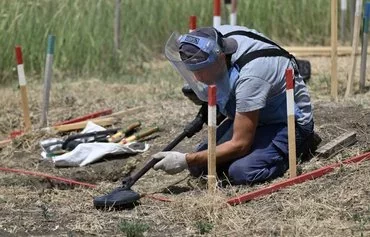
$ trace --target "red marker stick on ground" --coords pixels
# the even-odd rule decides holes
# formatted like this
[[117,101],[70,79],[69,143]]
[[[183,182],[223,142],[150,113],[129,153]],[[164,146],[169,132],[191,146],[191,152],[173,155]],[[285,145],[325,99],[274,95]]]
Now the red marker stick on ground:
[[74,180],[64,178],[51,175],[43,173],[35,172],[31,171],[8,168],[0,167],[0,171],[8,172],[17,173],[28,175],[36,176],[45,178],[55,180],[71,185],[78,185],[87,187],[92,188],[96,188],[96,185],[87,183],[81,182]]
[[323,167],[305,174],[292,178],[283,181],[269,186],[264,188],[259,189],[227,200],[227,203],[231,205],[236,205],[267,195],[284,188],[297,184],[302,183],[306,181],[315,179],[333,171],[335,168],[339,167],[344,164],[349,164],[358,163],[366,160],[370,160],[370,152],[354,157],[348,159],[342,162]]
[[112,114],[112,109],[106,109],[104,110],[98,111],[93,113],[82,116],[72,119],[56,123],[56,124],[53,125],[55,126],[69,124],[73,123],[80,122],[95,118],[99,118],[98,117]]

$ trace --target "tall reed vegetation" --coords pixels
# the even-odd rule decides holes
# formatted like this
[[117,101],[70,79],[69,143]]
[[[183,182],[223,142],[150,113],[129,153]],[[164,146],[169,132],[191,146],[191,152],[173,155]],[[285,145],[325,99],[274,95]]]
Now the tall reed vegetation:
[[[198,26],[212,26],[213,0],[121,0],[121,48],[118,53],[114,53],[113,29],[115,0],[0,0],[0,84],[14,79],[15,71],[14,45],[20,44],[23,49],[26,73],[41,75],[44,67],[47,38],[48,34],[55,34],[56,40],[54,63],[54,68],[62,73],[83,74],[109,74],[116,73],[123,74],[132,68],[140,67],[143,62],[156,59],[162,53],[165,42],[172,31],[188,32],[188,19],[190,15],[196,15]],[[330,41],[330,0],[239,0],[238,5],[238,23],[258,30],[284,45],[327,45]],[[223,7],[223,24],[228,22],[228,14]]]

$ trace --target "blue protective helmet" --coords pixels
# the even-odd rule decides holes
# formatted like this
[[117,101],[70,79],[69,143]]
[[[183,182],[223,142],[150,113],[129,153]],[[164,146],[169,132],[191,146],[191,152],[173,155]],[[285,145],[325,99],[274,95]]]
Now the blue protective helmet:
[[187,66],[189,70],[193,71],[201,69],[213,63],[217,60],[218,55],[222,52],[226,54],[231,54],[236,52],[237,48],[237,43],[235,39],[229,38],[223,38],[222,34],[213,27],[207,27],[203,28],[199,28],[188,34],[183,35],[179,40],[179,52],[182,60],[185,61]]

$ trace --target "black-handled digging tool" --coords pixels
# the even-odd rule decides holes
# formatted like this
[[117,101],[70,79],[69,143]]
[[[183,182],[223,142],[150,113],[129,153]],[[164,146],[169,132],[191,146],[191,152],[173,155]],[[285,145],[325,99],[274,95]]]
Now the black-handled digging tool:
[[[122,183],[122,186],[115,189],[110,193],[105,195],[94,198],[93,203],[96,208],[118,208],[118,209],[131,207],[137,204],[137,201],[141,198],[140,194],[130,189],[137,181],[139,179],[156,164],[160,160],[152,158],[139,170],[134,174],[124,179]],[[199,111],[194,120],[187,125],[182,133],[177,136],[174,140],[165,147],[162,151],[170,151],[186,137],[190,138],[191,137],[202,129],[203,124],[207,122],[207,116],[208,106],[205,102],[201,107]],[[219,120],[223,120],[225,117],[220,116]]]
[[60,147],[64,150],[71,151],[78,145],[86,142],[77,140],[78,139],[84,138],[85,139],[92,138],[91,141],[91,142],[96,141],[105,141],[107,136],[116,133],[119,129],[120,128],[116,128],[112,129],[109,129],[101,131],[96,131],[87,133],[79,134],[74,134],[67,137],[62,144],[62,147]]
[[84,142],[76,140],[77,139],[82,139],[80,138],[87,139],[89,139],[87,138],[93,139],[88,142],[98,141],[108,136],[117,132],[118,128],[113,128],[115,129],[109,129],[102,131],[98,131],[80,134],[76,134],[68,136],[66,139],[51,138],[40,142],[40,144],[42,148],[48,155],[52,156],[56,155],[63,154],[67,151],[71,151],[79,144]]
[[125,128],[121,129],[119,128],[103,130],[104,131],[98,131],[80,134],[77,134],[71,135],[63,142],[62,147],[63,150],[71,151],[72,150],[78,145],[82,143],[85,143],[87,141],[81,141],[75,139],[84,138],[94,138],[88,142],[115,142],[106,136],[109,135],[113,135],[110,137],[116,136],[115,138],[117,137],[117,133],[119,136],[124,136],[132,132],[141,125],[141,122],[137,121],[129,125]]

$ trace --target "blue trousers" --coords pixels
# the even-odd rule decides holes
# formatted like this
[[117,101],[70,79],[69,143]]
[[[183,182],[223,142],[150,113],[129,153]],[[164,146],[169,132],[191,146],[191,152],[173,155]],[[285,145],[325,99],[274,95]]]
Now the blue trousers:
[[[226,176],[232,184],[250,184],[263,182],[283,175],[289,167],[288,156],[288,144],[287,125],[284,123],[279,123],[257,127],[253,144],[249,153],[244,156],[227,163],[218,165],[217,170],[219,177],[222,175]],[[296,125],[296,135],[297,157],[306,156],[310,147],[310,143],[313,138],[313,122],[303,126]],[[217,129],[216,139],[218,144],[224,143],[232,138],[232,132],[233,120],[225,120]],[[191,174],[196,177],[207,174],[207,166],[193,166],[188,168]],[[207,142],[202,142],[195,151],[199,151],[207,149]]]

